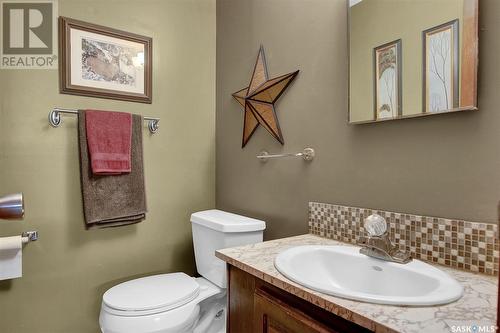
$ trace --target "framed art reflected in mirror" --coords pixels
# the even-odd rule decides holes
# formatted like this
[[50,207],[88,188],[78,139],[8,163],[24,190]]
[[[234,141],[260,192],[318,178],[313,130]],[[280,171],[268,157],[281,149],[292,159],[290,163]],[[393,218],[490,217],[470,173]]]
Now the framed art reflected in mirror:
[[458,19],[452,21],[424,31],[422,36],[423,42],[423,113],[435,113],[454,109],[459,107],[459,52]]
[[349,107],[348,120],[351,124],[376,122],[424,116],[477,109],[478,24],[478,0],[430,0],[426,1],[412,0],[348,0],[349,12]]
[[401,39],[379,46],[374,49],[374,88],[375,86],[374,94],[375,98],[374,105],[374,116],[376,120],[390,118],[396,118],[402,114],[402,100],[401,96],[402,92],[402,73],[401,66],[402,62],[401,55]]

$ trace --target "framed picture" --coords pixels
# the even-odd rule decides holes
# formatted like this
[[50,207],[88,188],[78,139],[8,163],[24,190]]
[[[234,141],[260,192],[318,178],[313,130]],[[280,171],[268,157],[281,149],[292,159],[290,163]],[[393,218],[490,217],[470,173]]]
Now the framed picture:
[[427,113],[440,112],[450,110],[459,107],[459,39],[458,20],[454,20],[424,31],[423,32],[423,112]]
[[401,38],[374,48],[374,119],[377,120],[391,118],[396,118],[402,114],[402,61]]
[[152,103],[152,39],[147,37],[72,19],[65,17],[59,17],[60,75],[60,90],[63,93],[145,103]]

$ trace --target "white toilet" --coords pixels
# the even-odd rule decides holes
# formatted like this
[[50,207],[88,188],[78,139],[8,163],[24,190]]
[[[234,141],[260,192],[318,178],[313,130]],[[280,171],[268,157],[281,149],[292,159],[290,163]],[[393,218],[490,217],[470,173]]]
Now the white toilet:
[[104,292],[99,321],[102,333],[226,333],[226,327],[226,263],[215,257],[215,250],[236,246],[262,242],[266,222],[218,210],[209,210],[191,214],[194,249],[197,269],[202,277],[194,278],[182,273],[161,274],[132,280],[117,285]]

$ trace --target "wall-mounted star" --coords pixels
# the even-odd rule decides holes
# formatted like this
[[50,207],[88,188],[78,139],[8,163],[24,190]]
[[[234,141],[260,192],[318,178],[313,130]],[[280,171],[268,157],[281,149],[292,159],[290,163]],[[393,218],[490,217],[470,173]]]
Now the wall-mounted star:
[[244,120],[242,144],[243,149],[259,125],[261,125],[277,140],[284,145],[284,141],[276,114],[274,104],[297,75],[299,70],[269,80],[263,45],[261,46],[258,55],[251,80],[249,86],[234,93],[231,95],[244,107]]

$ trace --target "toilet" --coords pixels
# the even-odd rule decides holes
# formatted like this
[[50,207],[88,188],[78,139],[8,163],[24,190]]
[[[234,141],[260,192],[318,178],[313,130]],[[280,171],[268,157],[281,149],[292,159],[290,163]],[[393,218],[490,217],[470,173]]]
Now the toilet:
[[191,214],[194,250],[197,270],[201,277],[192,277],[180,272],[156,275],[135,279],[116,285],[105,292],[102,301],[99,323],[102,333],[226,333],[226,309],[227,305],[226,292],[227,283],[226,264],[215,256],[215,251],[219,249],[262,242],[266,222],[218,210],[208,210]]

